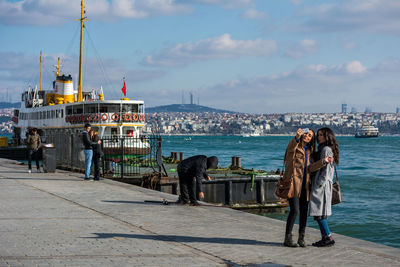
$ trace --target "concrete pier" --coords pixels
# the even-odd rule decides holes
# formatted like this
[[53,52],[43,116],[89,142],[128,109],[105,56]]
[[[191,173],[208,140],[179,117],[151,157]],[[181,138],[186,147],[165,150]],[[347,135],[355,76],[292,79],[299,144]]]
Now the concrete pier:
[[334,234],[336,246],[328,248],[313,248],[311,243],[320,239],[319,231],[308,228],[306,234],[307,248],[287,248],[282,246],[285,223],[277,220],[221,207],[164,205],[145,202],[145,200],[155,201],[165,199],[175,202],[176,196],[113,181],[85,182],[81,174],[58,170],[54,173],[37,173],[27,174],[27,165],[19,165],[14,161],[0,159],[0,266],[289,266],[400,266],[400,249],[393,248],[340,235]]

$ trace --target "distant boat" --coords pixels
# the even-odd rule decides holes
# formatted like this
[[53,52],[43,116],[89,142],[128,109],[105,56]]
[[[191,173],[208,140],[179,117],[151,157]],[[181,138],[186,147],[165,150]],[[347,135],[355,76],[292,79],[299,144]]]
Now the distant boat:
[[369,125],[364,125],[356,131],[355,137],[358,138],[365,138],[378,137],[379,135],[379,129],[376,127]]

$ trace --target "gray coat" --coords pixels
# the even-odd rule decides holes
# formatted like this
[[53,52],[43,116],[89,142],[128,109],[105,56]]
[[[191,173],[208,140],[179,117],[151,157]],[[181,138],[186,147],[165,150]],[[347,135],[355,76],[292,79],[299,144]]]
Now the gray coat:
[[[331,209],[332,187],[333,180],[334,176],[334,167],[333,163],[329,163],[324,167],[318,170],[314,176],[312,180],[312,189],[310,194],[309,211],[309,216],[329,216],[332,214]],[[320,154],[320,159],[322,159],[329,156],[333,157],[333,153],[331,148],[327,146],[324,146]]]

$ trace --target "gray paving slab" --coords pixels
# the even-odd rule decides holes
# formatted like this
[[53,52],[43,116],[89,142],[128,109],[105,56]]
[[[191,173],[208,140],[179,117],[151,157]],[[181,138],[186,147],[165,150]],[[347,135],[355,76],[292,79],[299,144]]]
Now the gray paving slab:
[[400,266],[400,249],[393,248],[336,234],[334,234],[337,244],[330,248],[314,248],[310,244],[320,238],[319,231],[307,227],[306,238],[308,246],[304,248],[287,248],[282,246],[285,223],[277,220],[220,207],[206,206],[195,207],[146,203],[145,200],[176,200],[176,196],[108,180],[97,182],[82,181],[82,174],[58,170],[54,173],[27,173],[27,167],[12,161],[0,159],[0,266],[289,266]]

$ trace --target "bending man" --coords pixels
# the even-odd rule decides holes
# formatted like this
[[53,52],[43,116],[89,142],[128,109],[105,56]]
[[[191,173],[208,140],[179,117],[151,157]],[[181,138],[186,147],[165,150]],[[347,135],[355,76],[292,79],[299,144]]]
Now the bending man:
[[[194,205],[198,205],[198,204],[195,192],[198,192],[199,199],[204,199],[204,194],[202,190],[202,179],[210,180],[211,179],[206,172],[207,169],[213,169],[217,168],[218,162],[218,158],[214,156],[208,158],[203,155],[199,155],[190,157],[184,160],[179,163],[177,168],[178,172],[180,189],[180,198],[178,201],[179,203],[184,204],[190,203]],[[193,187],[196,183],[196,189]]]

